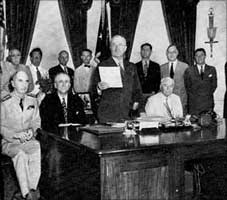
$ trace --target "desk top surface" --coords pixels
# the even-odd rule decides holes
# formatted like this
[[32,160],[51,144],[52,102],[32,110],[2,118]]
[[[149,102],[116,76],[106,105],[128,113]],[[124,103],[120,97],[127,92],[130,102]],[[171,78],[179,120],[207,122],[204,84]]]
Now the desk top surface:
[[113,133],[109,132],[105,134],[98,135],[94,133],[85,131],[80,131],[78,132],[72,131],[68,141],[59,137],[56,137],[64,142],[73,144],[78,146],[85,146],[89,149],[100,155],[105,154],[126,152],[133,151],[156,148],[171,147],[179,146],[184,145],[198,145],[217,142],[218,143],[225,142],[226,138],[226,119],[224,119],[216,126],[206,127],[199,129],[193,129],[177,131],[168,132],[164,132],[159,130],[153,130],[149,129],[144,132],[141,132],[135,135],[126,136],[120,132],[115,132]]

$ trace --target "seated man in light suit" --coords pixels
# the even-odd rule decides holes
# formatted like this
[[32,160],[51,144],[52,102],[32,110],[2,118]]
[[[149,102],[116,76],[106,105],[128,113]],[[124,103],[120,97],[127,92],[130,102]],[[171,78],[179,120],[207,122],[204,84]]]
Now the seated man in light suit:
[[39,193],[37,189],[38,184],[41,172],[41,157],[40,146],[39,142],[35,138],[37,129],[40,128],[40,120],[38,104],[37,99],[26,95],[29,85],[29,79],[27,74],[25,70],[18,70],[13,76],[11,83],[13,88],[13,92],[4,97],[1,101],[1,130],[0,132],[3,138],[2,143],[2,153],[11,157],[13,162],[22,195],[22,196],[28,200],[35,200],[39,198]]
[[183,111],[181,102],[180,97],[174,94],[173,93],[174,84],[174,80],[169,77],[168,77],[161,79],[160,90],[162,91],[150,97],[147,102],[145,107],[145,111],[147,116],[158,117],[162,117],[168,119],[180,117],[183,117]]

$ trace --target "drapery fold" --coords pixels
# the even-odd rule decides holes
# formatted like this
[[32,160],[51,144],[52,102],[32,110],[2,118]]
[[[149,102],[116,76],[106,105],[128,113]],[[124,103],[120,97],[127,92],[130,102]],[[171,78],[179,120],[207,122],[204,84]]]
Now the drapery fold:
[[22,57],[21,59],[21,63],[25,64],[29,51],[31,43],[37,16],[40,0],[6,0],[6,26],[8,41],[7,45],[9,49],[14,48],[18,48],[21,52]]
[[87,10],[90,9],[90,8],[92,4],[92,0],[58,0],[61,15],[64,29],[67,41],[72,57],[74,66],[77,67],[80,63],[80,54],[83,49],[87,47]]
[[199,0],[161,0],[164,16],[169,37],[171,43],[175,44],[178,48],[179,52],[179,58],[183,61],[188,63],[192,66],[194,58],[193,53],[195,49],[195,45],[196,23],[196,11]]
[[130,57],[134,39],[136,27],[137,26],[138,18],[140,13],[142,2],[142,0],[108,0],[110,1],[111,13],[111,30],[112,36],[118,34],[122,35],[126,38],[127,42],[127,46],[126,57],[128,60]]

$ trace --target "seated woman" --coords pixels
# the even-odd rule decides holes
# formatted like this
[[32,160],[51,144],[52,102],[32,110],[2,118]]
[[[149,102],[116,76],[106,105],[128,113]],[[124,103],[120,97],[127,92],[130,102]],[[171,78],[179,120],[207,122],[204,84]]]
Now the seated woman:
[[2,153],[11,157],[13,162],[22,195],[24,199],[30,200],[34,200],[39,198],[39,193],[37,187],[40,178],[41,166],[40,144],[35,138],[37,129],[40,128],[40,120],[38,104],[36,99],[27,95],[26,94],[28,90],[29,83],[29,79],[26,71],[19,70],[13,75],[11,83],[13,90],[11,93],[3,97],[1,104],[1,134],[3,138],[2,141]]
[[145,111],[147,116],[155,117],[159,117],[168,119],[172,119],[176,118],[183,117],[183,110],[181,101],[179,96],[176,95],[171,92],[173,92],[174,84],[174,80],[169,77],[166,77],[161,80],[160,88],[160,92],[148,98],[148,100],[145,106]]

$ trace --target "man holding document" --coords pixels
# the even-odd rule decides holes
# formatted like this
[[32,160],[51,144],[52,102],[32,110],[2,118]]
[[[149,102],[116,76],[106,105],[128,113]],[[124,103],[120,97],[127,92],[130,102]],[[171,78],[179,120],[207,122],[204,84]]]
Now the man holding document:
[[130,119],[130,113],[135,112],[139,107],[142,97],[141,87],[136,70],[136,66],[124,59],[127,47],[125,38],[119,35],[115,35],[111,40],[110,47],[112,57],[100,63],[94,76],[93,89],[94,92],[101,94],[101,98],[97,113],[98,117],[100,123],[113,122],[120,122],[124,120]]

